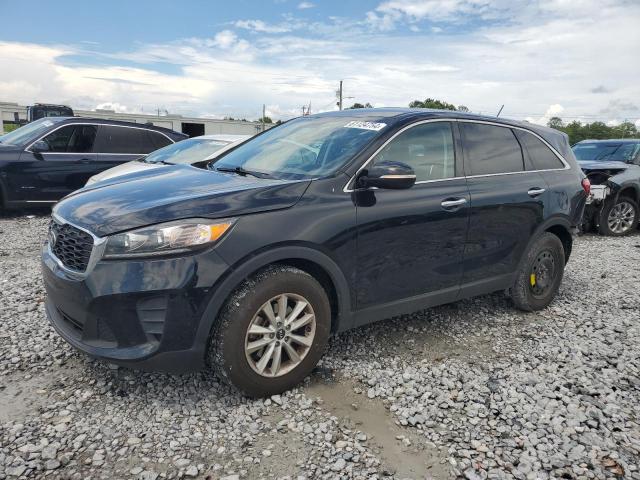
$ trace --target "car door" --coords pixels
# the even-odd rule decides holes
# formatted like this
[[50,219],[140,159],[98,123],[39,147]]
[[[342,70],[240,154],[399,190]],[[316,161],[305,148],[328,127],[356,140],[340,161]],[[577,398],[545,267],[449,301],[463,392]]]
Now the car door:
[[544,219],[544,207],[548,195],[546,182],[538,171],[526,171],[522,148],[513,129],[495,124],[459,121],[462,136],[464,155],[464,166],[471,203],[469,228],[464,257],[463,294],[472,295],[505,288],[510,285],[512,276],[523,253],[534,232]]
[[97,125],[87,124],[71,124],[57,128],[29,146],[22,152],[20,166],[21,170],[17,175],[18,188],[21,193],[17,200],[32,202],[54,202],[71,192],[83,187],[86,181],[93,173],[97,157],[93,150],[97,129]]
[[100,126],[98,137],[96,144],[96,149],[98,156],[99,169],[96,173],[129,161],[140,159],[157,148],[155,138],[151,136],[149,131],[144,128],[105,124]]
[[462,276],[463,254],[468,225],[469,195],[458,157],[455,138],[455,124],[447,121],[429,121],[412,125],[397,134],[375,154],[369,165],[384,161],[402,162],[412,167],[416,174],[416,183],[412,188],[401,190],[371,189],[359,189],[354,192],[357,207],[357,263],[356,300],[358,309],[382,308],[386,316],[455,299]]

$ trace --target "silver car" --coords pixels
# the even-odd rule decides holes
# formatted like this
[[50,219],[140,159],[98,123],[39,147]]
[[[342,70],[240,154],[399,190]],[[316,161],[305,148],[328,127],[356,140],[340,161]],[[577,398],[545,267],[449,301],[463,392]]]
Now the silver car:
[[181,164],[195,164],[207,161],[215,158],[226,151],[252,137],[248,135],[234,135],[216,134],[196,137],[184,140],[159,149],[140,159],[125,163],[104,171],[89,178],[86,185],[90,185],[100,181],[152,168],[160,168],[166,165]]

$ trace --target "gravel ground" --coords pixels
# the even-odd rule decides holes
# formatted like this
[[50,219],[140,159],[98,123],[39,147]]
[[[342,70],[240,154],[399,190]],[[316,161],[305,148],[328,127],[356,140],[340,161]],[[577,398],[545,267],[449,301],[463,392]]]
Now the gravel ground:
[[584,236],[577,241],[558,300],[547,310],[529,315],[515,311],[500,293],[389,320],[334,337],[324,361],[303,387],[265,400],[247,400],[206,372],[180,376],[136,372],[92,361],[72,350],[45,321],[38,255],[48,220],[42,213],[30,218],[24,215],[0,218],[0,479],[9,478],[265,478],[518,478],[640,478],[640,234],[619,239]]

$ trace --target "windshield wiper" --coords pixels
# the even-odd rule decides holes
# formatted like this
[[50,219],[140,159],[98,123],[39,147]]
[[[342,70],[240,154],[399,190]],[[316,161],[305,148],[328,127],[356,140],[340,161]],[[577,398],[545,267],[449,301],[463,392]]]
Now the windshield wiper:
[[249,175],[258,178],[268,178],[271,176],[266,173],[247,170],[242,167],[238,166],[234,167],[214,167],[215,170],[221,172],[226,172],[235,173],[239,175],[245,176]]

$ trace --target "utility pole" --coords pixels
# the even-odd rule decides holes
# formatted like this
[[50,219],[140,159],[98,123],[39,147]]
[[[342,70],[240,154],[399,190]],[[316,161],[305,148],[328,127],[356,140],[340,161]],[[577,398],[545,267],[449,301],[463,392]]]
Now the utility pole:
[[341,79],[339,83],[339,87],[338,94],[339,100],[338,102],[339,110],[343,110],[343,82]]
[[266,106],[267,105],[263,104],[262,115],[261,121],[262,125],[262,131],[265,131],[266,127],[265,126],[265,122]]

